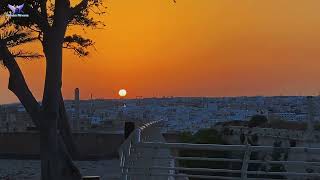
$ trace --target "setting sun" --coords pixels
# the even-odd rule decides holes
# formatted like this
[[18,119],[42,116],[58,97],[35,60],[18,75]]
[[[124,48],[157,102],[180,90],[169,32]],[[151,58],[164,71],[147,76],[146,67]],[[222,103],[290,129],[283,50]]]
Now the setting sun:
[[124,97],[127,95],[127,91],[125,89],[121,89],[120,91],[119,89],[119,96]]

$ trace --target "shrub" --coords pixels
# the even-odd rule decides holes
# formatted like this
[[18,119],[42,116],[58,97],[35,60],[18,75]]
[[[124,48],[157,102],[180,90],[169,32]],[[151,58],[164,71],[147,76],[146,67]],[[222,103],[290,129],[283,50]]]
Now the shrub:
[[252,128],[253,127],[257,127],[267,123],[268,121],[268,120],[265,116],[261,115],[256,115],[252,116],[248,123],[248,127]]

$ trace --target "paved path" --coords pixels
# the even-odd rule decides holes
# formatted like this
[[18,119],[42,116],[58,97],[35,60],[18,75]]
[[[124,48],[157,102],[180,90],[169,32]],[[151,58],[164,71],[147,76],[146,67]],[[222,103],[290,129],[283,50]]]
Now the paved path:
[[[30,180],[40,180],[40,161],[36,160],[6,160],[0,159],[0,180],[23,180],[21,179]],[[77,161],[75,162],[78,167],[83,175],[88,176],[92,175],[97,176],[101,176],[103,180],[119,180],[120,169],[119,168],[119,160],[103,160],[99,161]]]

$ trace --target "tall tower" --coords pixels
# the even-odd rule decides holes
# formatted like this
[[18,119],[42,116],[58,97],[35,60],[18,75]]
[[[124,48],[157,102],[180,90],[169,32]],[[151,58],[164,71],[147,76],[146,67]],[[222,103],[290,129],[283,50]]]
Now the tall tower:
[[80,92],[79,88],[76,88],[75,91],[75,97],[74,101],[75,109],[75,118],[73,120],[73,125],[72,123],[73,129],[74,131],[78,131],[79,129],[80,113]]

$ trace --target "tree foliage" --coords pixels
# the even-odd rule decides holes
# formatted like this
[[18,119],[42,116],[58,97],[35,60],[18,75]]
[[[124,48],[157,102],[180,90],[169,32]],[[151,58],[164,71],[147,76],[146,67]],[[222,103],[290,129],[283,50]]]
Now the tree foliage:
[[[185,132],[180,134],[180,141],[187,143],[204,144],[225,144],[225,143],[218,131],[214,129],[203,129],[196,132],[198,133],[192,134],[189,132]],[[224,162],[206,161],[188,160],[182,160],[178,162],[184,167],[197,168],[203,168],[222,169],[226,169],[229,167],[230,163]],[[179,152],[180,156],[187,157],[202,157],[221,158],[225,158],[229,156],[230,155],[226,152],[221,151],[199,150],[182,150]],[[215,173],[193,172],[194,174],[211,175],[226,175],[223,173]],[[184,173],[193,174],[189,171],[183,172]],[[198,179],[196,178],[191,178],[194,179]]]
[[[6,44],[9,49],[23,44],[32,42],[36,40],[43,42],[44,34],[59,24],[54,20],[58,18],[54,13],[60,10],[55,9],[55,1],[47,0],[4,0],[0,2],[0,16],[2,16],[0,23],[0,37]],[[63,12],[67,14],[68,26],[80,27],[85,30],[88,28],[99,28],[106,25],[102,22],[91,16],[95,14],[101,15],[105,13],[106,9],[102,0],[83,0],[73,7],[70,5],[71,1],[66,0],[67,8]],[[89,53],[88,48],[94,45],[92,40],[83,36],[82,34],[72,34],[65,36],[63,48],[71,50],[80,57],[87,56]],[[7,16],[10,11],[7,4],[15,5],[24,4],[23,13],[29,15],[29,17],[11,17]],[[19,51],[17,57],[26,58],[39,58],[41,53],[37,52],[32,53]]]
[[249,128],[260,126],[268,122],[268,120],[265,116],[261,115],[255,115],[253,116],[252,116],[248,123],[248,127],[251,127]]

